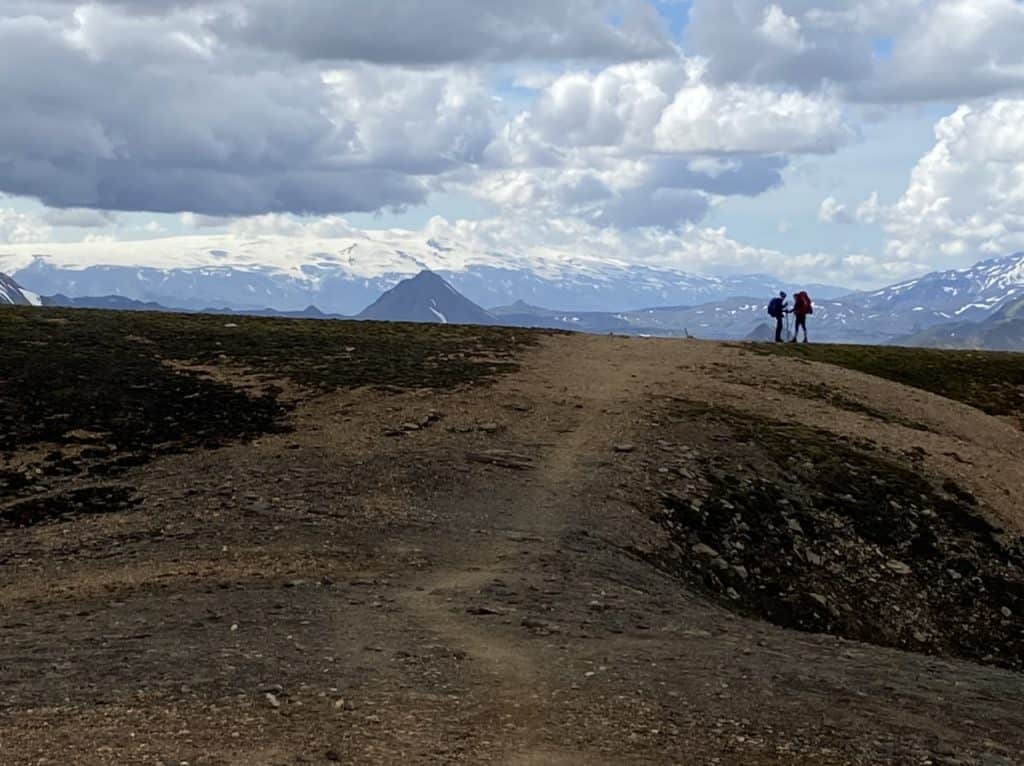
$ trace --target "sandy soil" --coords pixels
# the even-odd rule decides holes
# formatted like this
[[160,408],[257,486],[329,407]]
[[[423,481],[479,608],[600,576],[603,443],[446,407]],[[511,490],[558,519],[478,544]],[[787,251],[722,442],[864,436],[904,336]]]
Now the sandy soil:
[[[21,529],[0,526],[0,758],[3,764],[589,764],[1024,764],[1024,675],[995,668],[786,630],[735,615],[697,595],[648,563],[643,554],[667,543],[647,511],[657,493],[655,453],[668,425],[661,416],[672,397],[724,406],[871,441],[895,458],[917,448],[926,475],[954,478],[977,496],[984,512],[1012,532],[1024,532],[1024,434],[1008,423],[940,398],[852,372],[764,356],[717,344],[559,336],[524,354],[520,370],[485,388],[389,395],[353,390],[305,400],[294,413],[295,431],[217,450],[167,456],[116,478],[142,500],[135,509]],[[819,380],[894,417],[890,422],[798,395],[807,380]],[[424,425],[396,437],[406,422]]]

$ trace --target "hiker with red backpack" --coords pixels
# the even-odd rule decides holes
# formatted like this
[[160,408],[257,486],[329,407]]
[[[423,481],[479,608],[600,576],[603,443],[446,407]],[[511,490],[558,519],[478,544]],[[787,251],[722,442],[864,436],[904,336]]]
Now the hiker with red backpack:
[[775,342],[778,343],[783,341],[782,335],[785,317],[789,310],[786,292],[780,292],[779,296],[771,300],[768,306],[768,315],[776,320]]
[[803,342],[808,343],[807,328],[807,317],[814,313],[813,304],[810,297],[806,291],[800,291],[794,297],[794,304],[792,312],[796,319],[794,334],[790,342],[797,342],[800,330],[803,329]]

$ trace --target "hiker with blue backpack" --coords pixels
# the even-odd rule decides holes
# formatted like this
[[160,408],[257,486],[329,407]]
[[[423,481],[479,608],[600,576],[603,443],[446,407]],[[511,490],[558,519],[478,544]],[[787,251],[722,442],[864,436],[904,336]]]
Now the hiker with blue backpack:
[[787,297],[786,292],[780,292],[778,297],[772,299],[768,306],[768,315],[776,320],[775,343],[783,342],[783,329],[785,317],[789,312]]

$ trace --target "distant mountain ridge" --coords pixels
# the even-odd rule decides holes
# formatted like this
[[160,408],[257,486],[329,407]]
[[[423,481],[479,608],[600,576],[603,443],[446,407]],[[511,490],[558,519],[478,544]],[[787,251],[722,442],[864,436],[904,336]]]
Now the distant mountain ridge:
[[[967,269],[935,272],[873,292],[855,293],[833,299],[814,294],[816,309],[810,325],[811,341],[878,344],[905,343],[1019,350],[1015,327],[1020,320],[1018,304],[1024,297],[1024,253],[982,261]],[[756,331],[765,320],[769,293],[687,305],[675,305],[618,312],[545,308],[521,299],[486,310],[461,293],[442,275],[422,269],[418,274],[374,295],[373,302],[357,318],[395,321],[464,323],[551,328],[584,332],[668,336],[686,336],[727,340],[741,340],[764,334]],[[182,310],[306,318],[344,318],[343,314],[322,312],[316,305],[285,311],[266,308],[266,304],[240,308],[214,301],[200,303],[197,297],[186,307],[139,301],[122,295],[71,298],[60,294],[42,301],[54,305],[132,310]],[[1,283],[0,302],[39,302],[39,298],[9,279]]]
[[1023,352],[1024,348],[1024,295],[1005,304],[987,319],[979,322],[968,321],[938,325],[927,330],[898,340],[899,345],[920,346],[955,349],[979,349]]
[[[567,250],[526,248],[504,252],[481,249],[479,245],[423,238],[416,233],[389,231],[316,240],[268,236],[239,239],[223,236],[197,236],[130,242],[29,245],[0,245],[0,269],[41,294],[63,294],[71,297],[118,295],[135,300],[194,310],[214,305],[240,310],[271,308],[281,311],[297,311],[314,304],[327,313],[355,314],[401,281],[426,270],[436,273],[479,306],[507,305],[516,299],[569,312],[623,310],[662,305],[696,305],[740,295],[757,295],[778,290],[782,280],[768,275],[713,277],[691,274],[678,269],[631,263],[625,260],[581,254]],[[840,287],[818,286],[814,293],[824,298],[849,292]]]
[[[968,269],[936,272],[877,291],[851,294],[837,298],[825,298],[808,288],[815,301],[815,311],[810,324],[811,340],[876,344],[891,343],[958,319],[976,322],[995,315],[1001,307],[1024,293],[1024,252],[1013,255],[984,261]],[[743,296],[689,306],[651,308],[635,311],[578,313],[553,311],[519,303],[494,311],[521,324],[528,321],[544,327],[569,327],[583,331],[600,332],[612,331],[673,336],[689,333],[698,337],[729,340],[744,340],[765,320],[768,299],[773,293],[763,293],[759,297]]]

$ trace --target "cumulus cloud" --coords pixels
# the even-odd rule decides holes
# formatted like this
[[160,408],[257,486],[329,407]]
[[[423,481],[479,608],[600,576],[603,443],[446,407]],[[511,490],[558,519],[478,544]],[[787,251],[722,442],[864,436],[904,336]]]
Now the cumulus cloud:
[[[666,24],[648,0],[516,0],[394,0],[385,3],[360,0],[205,0],[94,0],[93,5],[103,5],[129,17],[156,17],[189,12],[202,24],[205,36],[213,36],[230,45],[280,52],[300,60],[354,61],[417,66],[484,61],[503,62],[542,59],[624,60],[664,55],[672,51]],[[74,8],[87,5],[80,0],[7,0],[7,15],[55,18]]]
[[[686,34],[688,49],[707,58],[713,82],[789,83],[812,91],[825,82],[841,84],[852,99],[880,102],[964,99],[1001,93],[1024,87],[1024,4],[1017,0],[782,0],[766,6],[764,0],[695,0]],[[878,55],[879,42],[892,55]]]
[[921,4],[921,0],[835,0],[826,3],[821,0],[779,0],[766,8],[765,0],[694,0],[686,35],[688,49],[708,59],[710,78],[716,82],[791,83],[807,89],[815,89],[826,81],[844,83],[866,79],[871,75],[873,66],[871,42],[875,35],[887,34],[906,23]]
[[818,213],[818,218],[819,222],[833,224],[849,224],[854,222],[854,218],[851,214],[847,206],[842,204],[832,196],[830,196],[823,200]]
[[484,152],[485,173],[472,187],[475,194],[506,208],[541,209],[551,215],[574,215],[594,224],[620,227],[677,226],[703,219],[716,197],[739,195],[753,196],[780,185],[789,154],[832,152],[852,136],[839,103],[828,93],[810,94],[737,85],[713,86],[705,82],[702,61],[682,59],[616,65],[594,72],[571,72],[547,84],[534,107],[515,116]]
[[426,2],[367,2],[363,0],[302,0],[286,3],[270,0],[246,0],[243,14],[221,20],[218,28],[225,37],[234,36],[252,45],[286,51],[302,59],[349,60],[418,65],[487,60],[502,61],[545,58],[612,59],[646,58],[667,54],[671,49],[664,22],[654,8],[643,0],[515,0],[433,0]]
[[894,101],[969,99],[1024,88],[1024,4],[1018,0],[941,0],[926,5],[893,46],[892,56],[880,64],[875,78],[861,87],[857,94],[863,98]]
[[871,225],[879,222],[883,216],[884,210],[883,206],[879,203],[879,195],[877,191],[873,191],[869,198],[859,205],[856,212],[856,219],[858,222]]
[[578,72],[559,77],[544,91],[537,106],[512,128],[520,148],[526,142],[577,147],[614,147],[618,152],[725,153],[831,152],[851,137],[839,102],[827,93],[811,94],[733,84],[715,88],[705,81],[705,64],[697,59],[679,59],[612,66],[594,73]]
[[47,241],[52,229],[44,222],[32,216],[10,208],[0,208],[0,243],[26,243]]
[[940,254],[963,263],[985,256],[1005,254],[1024,249],[1024,134],[1019,127],[1024,124],[1024,100],[1000,99],[985,104],[961,106],[956,112],[938,123],[935,129],[936,144],[914,167],[908,188],[896,204],[878,213],[887,233],[889,255],[897,261],[926,263]]
[[486,143],[491,97],[470,75],[441,70],[422,74],[363,65],[325,76],[318,68],[223,46],[209,36],[199,17],[189,13],[124,16],[103,5],[89,5],[57,18],[0,16],[0,44],[7,62],[0,77],[0,100],[6,107],[0,126],[0,191],[37,198],[50,206],[165,212],[193,211],[208,215],[240,215],[287,211],[317,213],[368,211],[423,203],[430,189],[426,175],[471,158]]

